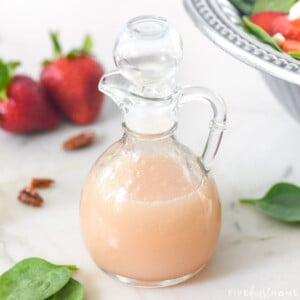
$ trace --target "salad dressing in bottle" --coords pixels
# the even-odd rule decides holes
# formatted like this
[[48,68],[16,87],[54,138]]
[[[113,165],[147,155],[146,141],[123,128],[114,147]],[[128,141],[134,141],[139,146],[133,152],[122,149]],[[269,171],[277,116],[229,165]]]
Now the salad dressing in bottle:
[[[148,16],[132,19],[117,39],[114,50],[114,57],[118,70],[104,75],[99,84],[100,90],[111,97],[119,106],[124,116],[124,136],[105,151],[95,163],[87,178],[82,192],[80,212],[82,233],[86,245],[93,259],[100,269],[123,282],[137,286],[150,286],[155,287],[173,285],[190,278],[204,267],[212,254],[219,236],[221,211],[217,188],[209,172],[209,166],[215,155],[221,140],[226,118],[225,108],[221,99],[205,88],[195,87],[182,88],[177,86],[174,78],[182,59],[182,44],[179,34],[170,26],[166,20],[158,17]],[[192,100],[206,101],[211,105],[214,115],[210,129],[210,133],[202,156],[198,157],[185,146],[179,143],[174,136],[176,129],[176,116],[178,107]]]

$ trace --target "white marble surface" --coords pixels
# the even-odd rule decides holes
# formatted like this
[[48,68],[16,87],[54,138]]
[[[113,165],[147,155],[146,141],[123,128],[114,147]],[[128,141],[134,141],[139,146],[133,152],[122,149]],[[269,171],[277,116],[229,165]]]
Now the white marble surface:
[[[22,258],[37,255],[53,262],[78,264],[80,270],[76,276],[85,286],[87,300],[106,300],[125,299],[136,300],[235,299],[300,299],[300,227],[284,225],[262,215],[253,207],[239,205],[237,201],[240,197],[259,197],[274,183],[283,180],[300,184],[300,143],[299,138],[300,126],[289,117],[276,102],[256,71],[231,58],[213,45],[196,30],[184,10],[180,1],[162,0],[119,1],[115,0],[103,1],[89,0],[58,1],[13,0],[1,2],[0,33],[0,56],[6,59],[22,59],[24,63],[21,70],[38,76],[40,61],[50,54],[47,32],[51,29],[59,29],[67,47],[79,42],[85,32],[91,32],[95,38],[96,52],[108,71],[113,69],[112,56],[113,43],[118,29],[128,19],[139,14],[159,14],[169,19],[181,32],[185,48],[184,61],[178,77],[181,82],[208,86],[223,95],[228,106],[229,124],[220,152],[215,162],[213,172],[219,187],[223,208],[222,232],[218,246],[211,262],[203,272],[192,280],[179,286],[161,289],[139,289],[126,286],[112,280],[97,269],[86,252],[80,236],[78,215],[79,195],[85,177],[91,165],[104,149],[121,136],[121,116],[114,104],[107,99],[102,115],[95,124],[86,127],[96,131],[98,139],[95,145],[79,152],[67,153],[62,151],[60,145],[65,138],[84,129],[64,123],[58,130],[44,134],[16,136],[0,131],[0,273]],[[206,136],[209,111],[197,103],[181,110],[178,136],[195,151],[199,150]],[[44,176],[53,178],[57,181],[53,188],[41,192],[46,201],[43,207],[37,209],[23,205],[16,200],[16,195],[33,176]]]

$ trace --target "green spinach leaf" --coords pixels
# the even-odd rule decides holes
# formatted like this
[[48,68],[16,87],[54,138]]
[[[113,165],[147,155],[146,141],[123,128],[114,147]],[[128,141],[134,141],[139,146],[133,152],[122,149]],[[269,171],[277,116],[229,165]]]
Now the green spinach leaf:
[[77,281],[71,278],[67,284],[59,291],[55,294],[46,299],[47,300],[83,300],[84,294],[84,290],[82,284]]
[[251,14],[255,3],[255,0],[229,0],[229,2],[235,6],[242,14],[249,15]]
[[70,279],[72,270],[77,270],[77,266],[72,266],[54,265],[40,258],[36,258],[28,258],[21,261],[0,276],[0,299],[23,300],[43,300],[55,293],[65,286]]
[[296,59],[300,59],[300,52],[288,52],[289,55]]
[[300,222],[300,187],[292,184],[286,183],[278,183],[271,188],[266,194],[265,196],[260,199],[240,199],[240,203],[245,203],[254,204],[265,214],[275,219],[285,222]]
[[281,52],[282,50],[270,35],[260,27],[253,23],[248,17],[244,16],[243,19],[244,22],[247,28],[249,29],[251,34],[253,35],[260,41],[268,44],[276,50]]
[[256,13],[264,11],[275,11],[284,12],[288,13],[291,7],[297,0],[256,0],[253,9],[252,13]]

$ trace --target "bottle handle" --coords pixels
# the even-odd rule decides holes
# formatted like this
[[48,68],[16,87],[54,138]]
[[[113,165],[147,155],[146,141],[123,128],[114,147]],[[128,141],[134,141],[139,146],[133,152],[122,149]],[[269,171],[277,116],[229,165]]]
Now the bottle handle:
[[201,157],[198,158],[203,164],[206,171],[209,172],[211,164],[216,155],[220,145],[223,136],[223,132],[226,128],[226,107],[224,102],[222,98],[214,93],[210,90],[203,87],[199,87],[189,86],[183,88],[183,92],[182,97],[180,100],[180,104],[184,104],[195,100],[208,102],[213,111],[213,117],[210,123],[210,129],[206,143],[203,151]]

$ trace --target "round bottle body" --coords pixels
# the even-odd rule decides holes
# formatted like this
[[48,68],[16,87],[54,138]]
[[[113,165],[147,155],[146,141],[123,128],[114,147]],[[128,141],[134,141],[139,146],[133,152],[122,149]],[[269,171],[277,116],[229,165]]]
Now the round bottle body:
[[156,142],[138,141],[131,142],[125,137],[107,150],[97,161],[88,175],[82,192],[80,212],[82,233],[87,247],[93,259],[102,270],[124,282],[138,286],[163,286],[175,284],[190,278],[205,266],[213,252],[219,235],[221,216],[221,209],[217,189],[212,177],[204,173],[198,163],[196,157],[191,152],[171,138]]

